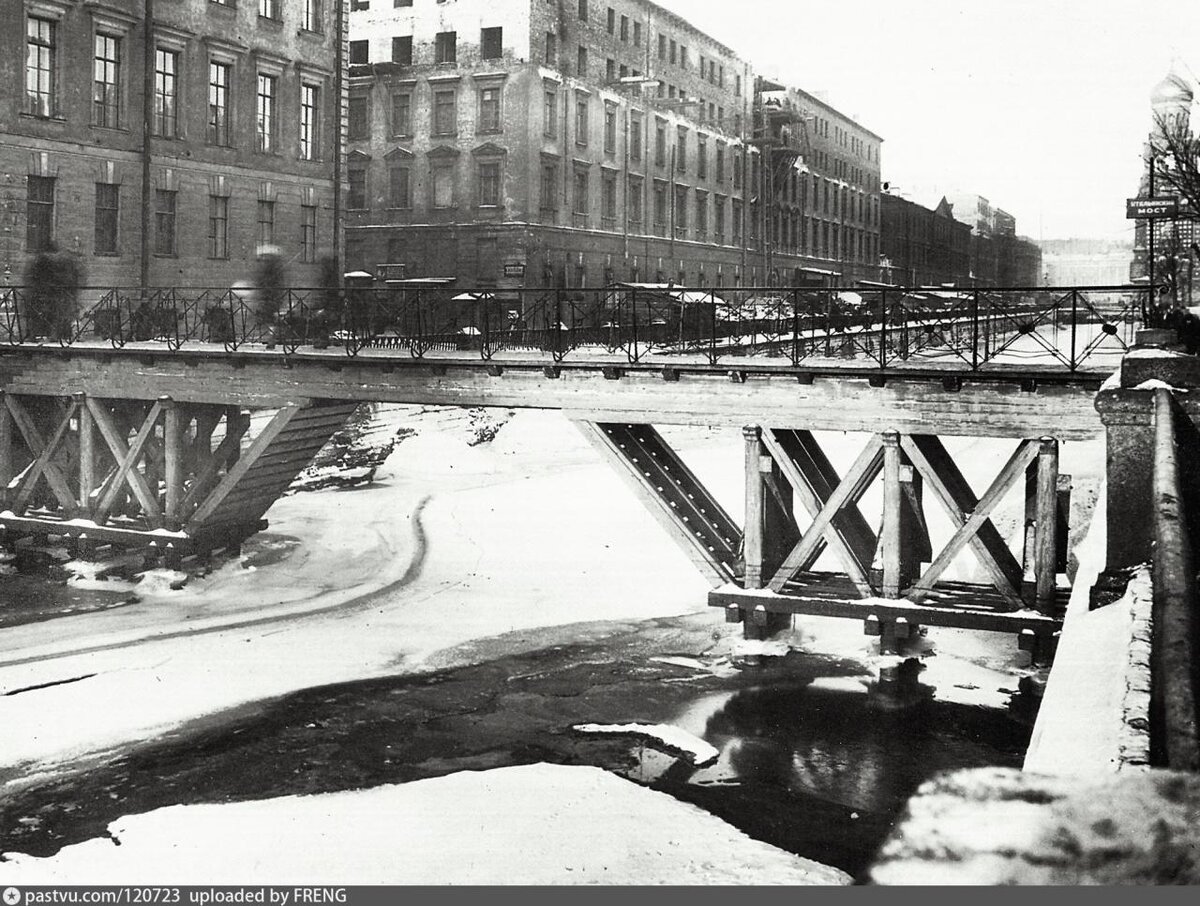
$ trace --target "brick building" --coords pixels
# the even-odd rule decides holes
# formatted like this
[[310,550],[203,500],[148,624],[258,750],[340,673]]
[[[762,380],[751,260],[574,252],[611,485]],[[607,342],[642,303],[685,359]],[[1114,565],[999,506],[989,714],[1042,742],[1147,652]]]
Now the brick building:
[[[595,285],[619,280],[670,281],[691,285],[787,283],[815,276],[877,277],[879,139],[813,97],[762,83],[750,63],[688,22],[646,0],[411,0],[351,0],[346,266],[375,272],[385,264],[408,277],[451,276],[465,286],[533,287]],[[760,207],[758,185],[769,186],[773,204]]]
[[286,260],[289,283],[315,283],[318,258],[335,250],[334,188],[336,167],[338,0],[157,0],[148,36],[144,0],[4,0],[0,7],[0,214],[0,280],[19,283],[28,258],[51,243],[82,256],[91,285],[226,285],[249,274],[260,247],[275,246]]
[[970,269],[971,227],[955,219],[952,207],[944,197],[931,209],[891,193],[882,195],[882,247],[885,260],[885,278],[887,282],[911,286],[970,285]]

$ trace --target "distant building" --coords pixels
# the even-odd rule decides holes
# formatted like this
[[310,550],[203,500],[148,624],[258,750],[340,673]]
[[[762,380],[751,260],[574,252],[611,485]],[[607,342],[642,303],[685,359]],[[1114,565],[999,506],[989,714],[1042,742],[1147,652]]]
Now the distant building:
[[461,286],[574,287],[624,281],[741,285],[878,278],[880,139],[816,97],[757,79],[750,63],[679,16],[645,0],[464,0],[451,4],[353,1],[350,22],[347,266],[404,277],[455,277]]
[[1127,284],[1129,280],[1130,261],[1133,253],[1132,241],[1123,241],[1084,239],[1069,239],[1065,240],[1045,240],[1038,243],[1042,251],[1045,284],[1052,286],[1118,286]]
[[[247,275],[260,248],[273,245],[284,254],[292,283],[315,282],[318,258],[334,248],[335,46],[337,1],[229,0],[176,0],[157,3],[148,42],[143,0],[5,0],[0,6],[0,165],[4,185],[0,190],[0,279],[18,283],[29,258],[52,244],[82,256],[91,285],[137,285],[144,270],[151,285],[225,285]],[[147,100],[144,75],[149,71],[153,94]]]
[[884,260],[884,278],[886,282],[910,286],[970,285],[970,227],[955,219],[950,203],[943,197],[935,208],[931,209],[894,194],[883,194],[882,199],[882,245]]

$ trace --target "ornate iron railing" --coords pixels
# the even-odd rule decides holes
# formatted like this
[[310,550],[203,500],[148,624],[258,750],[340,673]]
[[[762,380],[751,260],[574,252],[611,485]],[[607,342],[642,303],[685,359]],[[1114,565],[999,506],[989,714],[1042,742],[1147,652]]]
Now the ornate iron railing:
[[671,286],[619,285],[602,288],[522,290],[464,289],[422,284],[344,289],[287,289],[268,294],[246,288],[89,288],[67,309],[24,287],[0,288],[0,344],[145,345],[167,348],[218,346],[231,353],[250,346],[293,354],[302,348],[339,348],[349,355],[493,358],[502,354],[541,358],[554,362],[604,357],[633,363],[697,359],[712,365],[747,358],[776,359],[795,366],[832,360],[882,368],[926,364],[968,371],[1004,364],[1037,362],[1039,367],[1073,372],[1084,366],[1114,365],[1128,347],[1154,292],[1146,287],[1116,286],[1053,289],[833,288],[687,288]]

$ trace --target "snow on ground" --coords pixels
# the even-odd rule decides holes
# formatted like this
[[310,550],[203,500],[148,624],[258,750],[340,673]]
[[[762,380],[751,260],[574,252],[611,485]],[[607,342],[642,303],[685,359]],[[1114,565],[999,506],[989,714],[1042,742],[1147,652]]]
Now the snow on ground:
[[675,726],[663,725],[629,724],[617,725],[584,724],[573,727],[577,732],[588,734],[604,734],[635,737],[659,743],[669,752],[681,752],[695,765],[702,766],[716,761],[720,754],[719,750],[698,737]]
[[735,884],[841,885],[851,882],[847,874],[754,840],[705,811],[594,768],[535,765],[449,776],[363,791],[223,805],[176,806],[117,820],[109,828],[110,836],[67,847],[50,859],[16,855],[0,866],[0,882],[7,884],[210,884],[214,883],[402,885]]

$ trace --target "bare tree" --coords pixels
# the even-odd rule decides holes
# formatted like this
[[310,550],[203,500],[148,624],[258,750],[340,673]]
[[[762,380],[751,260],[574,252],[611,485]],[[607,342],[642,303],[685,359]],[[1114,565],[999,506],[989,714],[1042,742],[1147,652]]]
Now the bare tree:
[[1155,119],[1154,131],[1151,137],[1150,148],[1157,194],[1162,194],[1165,188],[1185,200],[1193,211],[1200,212],[1200,139],[1193,135],[1187,117],[1178,115],[1166,116],[1157,115]]

